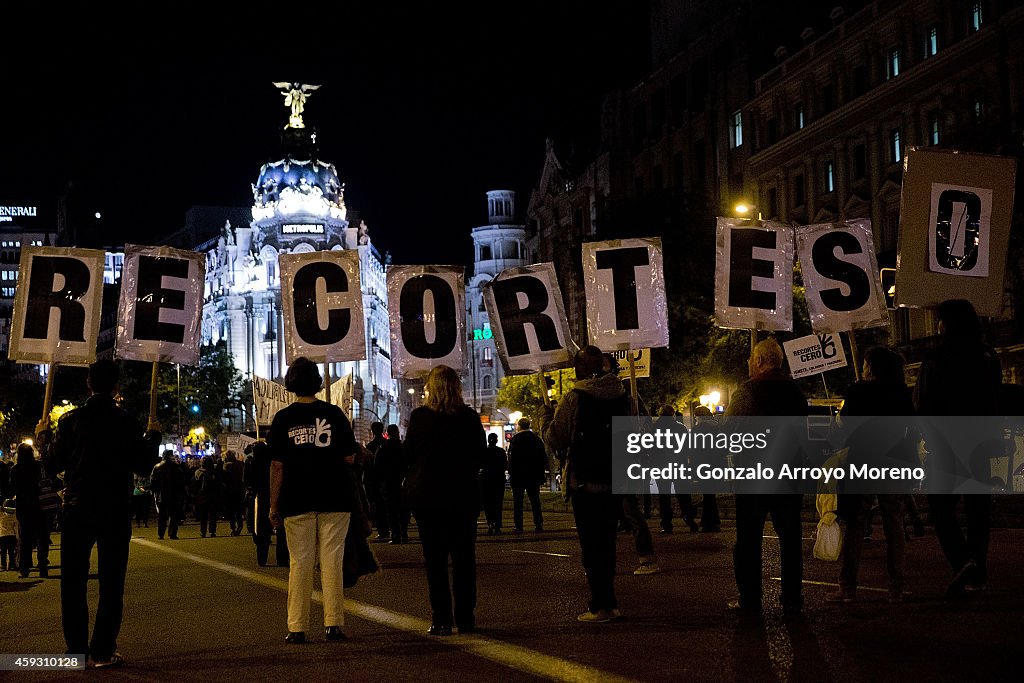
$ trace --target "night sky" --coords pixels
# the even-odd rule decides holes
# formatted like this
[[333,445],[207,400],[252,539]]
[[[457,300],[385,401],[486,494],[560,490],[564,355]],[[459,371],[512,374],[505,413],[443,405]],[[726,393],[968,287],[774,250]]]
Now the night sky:
[[540,174],[546,136],[582,144],[596,140],[602,95],[613,87],[635,83],[644,73],[647,58],[645,2],[543,2],[427,3],[337,2],[319,10],[289,10],[293,3],[247,3],[232,10],[213,2],[183,10],[148,9],[137,14],[90,8],[59,12],[52,9],[8,20],[0,50],[5,75],[0,153],[1,204],[37,203],[51,220],[60,189],[69,179],[104,217],[88,241],[120,245],[125,240],[153,243],[183,224],[185,210],[192,205],[251,205],[251,187],[262,163],[278,158],[279,136],[288,114],[272,81],[300,81],[324,86],[309,99],[303,119],[318,131],[321,159],[335,163],[346,188],[346,203],[368,222],[375,244],[401,263],[469,262],[469,229],[486,222],[485,190],[507,188],[519,191],[517,213],[524,220],[529,190]]

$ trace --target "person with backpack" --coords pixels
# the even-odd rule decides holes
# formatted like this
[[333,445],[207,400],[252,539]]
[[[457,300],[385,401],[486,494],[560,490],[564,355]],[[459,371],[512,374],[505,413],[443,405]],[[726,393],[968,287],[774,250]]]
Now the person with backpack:
[[547,413],[543,432],[545,442],[553,452],[567,451],[564,484],[571,500],[582,553],[582,561],[591,593],[588,609],[576,618],[583,623],[604,623],[621,617],[614,589],[616,562],[616,532],[621,500],[612,494],[612,417],[629,415],[629,400],[617,375],[603,371],[604,356],[598,347],[586,346],[577,353],[574,362],[577,380],[574,389],[565,395],[553,414]]

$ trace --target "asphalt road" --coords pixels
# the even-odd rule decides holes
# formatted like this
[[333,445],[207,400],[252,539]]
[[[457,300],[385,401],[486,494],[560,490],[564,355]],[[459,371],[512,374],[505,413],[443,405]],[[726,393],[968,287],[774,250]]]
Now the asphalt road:
[[[993,531],[989,591],[952,604],[942,599],[950,572],[932,533],[907,543],[908,602],[894,607],[885,602],[884,543],[877,541],[865,547],[859,603],[838,607],[823,602],[836,580],[838,566],[810,558],[812,526],[805,524],[805,615],[784,620],[777,606],[778,548],[769,524],[765,530],[766,619],[760,624],[745,623],[723,609],[735,594],[730,553],[735,534],[729,520],[718,534],[692,534],[679,523],[673,536],[654,536],[663,572],[652,576],[632,576],[637,560],[631,537],[619,534],[617,591],[625,619],[610,625],[579,624],[574,617],[585,607],[585,587],[571,515],[548,511],[543,534],[481,536],[478,545],[479,585],[478,636],[428,637],[429,612],[419,543],[400,546],[373,545],[385,570],[348,590],[347,643],[327,643],[315,627],[312,642],[300,647],[284,644],[287,568],[256,566],[254,546],[247,536],[200,539],[195,523],[182,527],[179,541],[157,541],[154,527],[137,530],[132,544],[125,618],[118,646],[130,665],[108,671],[0,673],[0,680],[68,680],[100,675],[113,680],[176,681],[338,680],[421,681],[634,680],[638,681],[725,680],[789,681],[808,680],[1020,680],[1020,668],[1015,660],[1024,641],[1024,530]],[[46,579],[17,579],[15,572],[0,572],[0,653],[50,654],[63,652],[59,610],[59,567]],[[323,616],[319,604],[313,605],[313,625]],[[58,564],[59,546],[50,555]],[[96,581],[90,583],[95,606]]]

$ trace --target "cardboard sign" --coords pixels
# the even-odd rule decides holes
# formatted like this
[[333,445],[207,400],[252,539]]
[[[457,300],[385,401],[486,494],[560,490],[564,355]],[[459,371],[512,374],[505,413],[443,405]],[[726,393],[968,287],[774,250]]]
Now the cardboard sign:
[[903,179],[896,284],[896,305],[902,307],[933,307],[948,299],[968,299],[980,315],[996,317],[1003,315],[1003,289],[1015,184],[1016,160],[1012,158],[926,149],[911,149],[907,154]]
[[791,376],[797,378],[816,374],[847,366],[847,361],[841,340],[838,335],[827,334],[811,335],[788,341],[783,344],[785,356],[789,365]]
[[166,247],[153,247],[128,244],[125,248],[114,355],[129,360],[178,363],[186,365],[196,365],[199,359],[201,316],[205,275],[205,254]]
[[582,244],[583,271],[586,294],[588,335],[589,343],[601,348],[618,349],[649,347],[667,347],[669,343],[668,321],[663,268],[661,238],[641,238],[587,243]]
[[618,378],[626,380],[630,379],[629,356],[632,356],[634,361],[634,373],[636,378],[650,378],[651,355],[649,347],[640,349],[624,350],[616,350],[608,353],[617,361],[618,367]]
[[281,276],[286,359],[289,364],[301,356],[317,362],[363,360],[366,356],[365,330],[363,311],[363,297],[360,286],[359,252],[355,250],[340,250],[281,255],[279,259]]
[[878,270],[871,230],[870,219],[860,219],[838,223],[803,226],[796,229],[796,245],[802,271],[809,314],[813,331],[819,334],[888,325],[884,298],[877,275]]
[[792,230],[787,226],[770,221],[763,222],[755,220],[719,217],[717,222],[716,253],[715,321],[719,327],[783,331],[792,330],[792,278],[794,258]]
[[[295,401],[296,395],[288,391],[283,384],[253,375],[253,394],[256,420],[259,425],[270,425],[277,412]],[[341,408],[351,420],[352,409],[353,387],[353,376],[349,374],[331,383],[331,403]],[[319,400],[326,400],[326,392],[323,388],[315,395]]]
[[571,338],[562,298],[552,263],[544,263],[530,266],[507,269],[483,286],[484,301],[499,354],[507,374],[528,374],[543,369],[552,369],[569,365],[577,349]]
[[15,296],[9,345],[9,359],[21,362],[87,365],[95,361],[102,299],[104,259],[105,253],[101,250],[55,247],[28,246],[22,248],[19,279]]
[[444,364],[461,372],[466,365],[466,316],[464,278],[464,268],[460,266],[390,266],[387,271],[388,306],[390,323],[392,366],[392,378],[420,378],[433,367]]

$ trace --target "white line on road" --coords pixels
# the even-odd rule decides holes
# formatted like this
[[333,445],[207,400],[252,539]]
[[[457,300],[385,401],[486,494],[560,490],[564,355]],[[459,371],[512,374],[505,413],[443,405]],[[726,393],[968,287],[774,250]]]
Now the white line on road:
[[510,551],[519,553],[539,555],[559,557],[565,558],[572,557],[569,554],[555,553],[526,550],[514,549]]
[[[802,580],[803,584],[838,588],[840,584],[836,583],[807,580]],[[888,589],[858,585],[856,590],[874,592],[887,593]],[[781,582],[781,577],[770,577],[770,580]],[[903,595],[909,595],[909,592],[904,591]]]
[[[763,538],[767,538],[774,539],[778,540],[780,538],[776,535],[763,535]],[[815,540],[815,538],[811,537],[802,537],[802,540]]]
[[[552,680],[576,683],[587,683],[597,680],[609,683],[632,683],[633,679],[618,676],[599,669],[562,659],[533,650],[479,635],[459,635],[450,637],[431,639],[435,642],[454,647],[514,669]],[[142,538],[131,538],[134,543],[197,563],[287,594],[287,581],[174,548]],[[429,621],[346,598],[345,603],[346,612],[360,618],[426,638]],[[312,600],[322,604],[322,593],[314,590]]]

